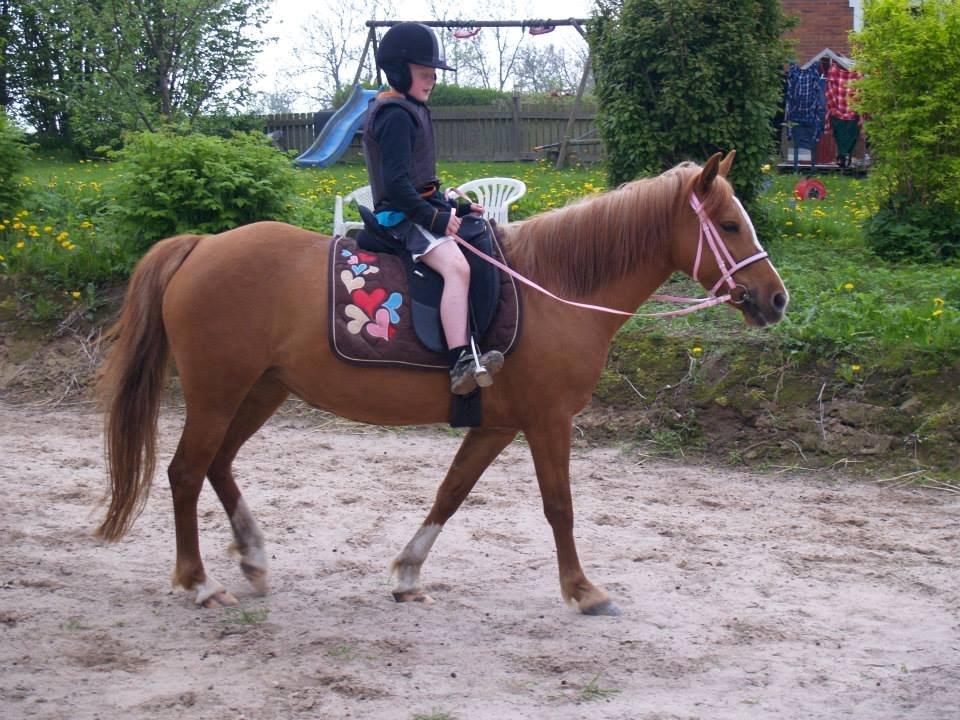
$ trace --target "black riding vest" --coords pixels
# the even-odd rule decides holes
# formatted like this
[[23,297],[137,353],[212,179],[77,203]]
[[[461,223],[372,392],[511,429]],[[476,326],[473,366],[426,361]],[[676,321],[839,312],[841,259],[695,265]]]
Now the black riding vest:
[[362,138],[364,154],[374,202],[374,207],[378,209],[386,198],[381,161],[381,149],[373,133],[374,123],[379,112],[388,105],[398,105],[406,110],[416,124],[416,133],[412,154],[411,181],[416,190],[421,193],[439,185],[436,171],[434,138],[430,113],[425,105],[412,102],[404,96],[390,92],[385,92],[377,96],[369,105]]

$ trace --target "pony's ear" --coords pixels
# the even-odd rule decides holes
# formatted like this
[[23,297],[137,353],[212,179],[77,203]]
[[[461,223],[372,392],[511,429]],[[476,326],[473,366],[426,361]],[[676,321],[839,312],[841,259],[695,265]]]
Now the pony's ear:
[[731,150],[721,162],[719,168],[719,175],[722,177],[727,177],[732,166],[736,154],[736,150]]
[[706,162],[696,183],[696,187],[699,195],[703,196],[708,193],[713,182],[717,177],[722,156],[721,153],[716,153]]

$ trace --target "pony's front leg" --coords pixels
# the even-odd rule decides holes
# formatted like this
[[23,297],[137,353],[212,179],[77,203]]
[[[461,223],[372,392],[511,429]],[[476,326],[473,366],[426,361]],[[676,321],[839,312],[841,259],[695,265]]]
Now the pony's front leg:
[[525,428],[524,433],[529,443],[536,470],[545,515],[552,528],[556,544],[562,595],[566,602],[576,602],[579,611],[588,615],[619,615],[620,611],[603,590],[595,586],[586,577],[580,565],[573,534],[574,517],[569,474],[569,466],[572,420],[568,418],[567,422],[541,422],[535,427]]
[[424,522],[403,550],[391,564],[391,572],[397,574],[398,582],[393,594],[397,602],[433,602],[422,590],[420,583],[420,573],[422,565],[446,521],[455,513],[474,486],[483,472],[517,434],[516,430],[503,429],[473,428],[467,434],[444,480],[438,490],[434,504]]

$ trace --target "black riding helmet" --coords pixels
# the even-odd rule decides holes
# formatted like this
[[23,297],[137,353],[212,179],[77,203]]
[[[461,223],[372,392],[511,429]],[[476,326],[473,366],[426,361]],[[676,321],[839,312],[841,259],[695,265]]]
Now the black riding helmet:
[[456,69],[447,65],[443,52],[432,29],[425,25],[413,22],[402,22],[391,27],[384,35],[376,53],[376,63],[384,72],[390,85],[402,92],[407,92],[412,84],[408,63],[452,71]]

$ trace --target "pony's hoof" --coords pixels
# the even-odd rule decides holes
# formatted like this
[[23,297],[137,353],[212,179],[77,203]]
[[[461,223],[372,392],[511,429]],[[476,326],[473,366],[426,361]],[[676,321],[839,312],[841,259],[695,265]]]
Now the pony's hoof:
[[235,606],[239,604],[235,596],[225,590],[221,590],[216,592],[204,600],[200,603],[203,608],[210,609],[215,609]]
[[582,614],[590,616],[621,616],[621,611],[616,604],[609,600],[605,600],[601,602],[589,607],[584,608],[581,610]]
[[266,595],[268,591],[267,572],[264,568],[241,561],[241,569],[244,575],[255,591],[259,595]]
[[400,603],[415,602],[431,605],[435,602],[431,597],[418,590],[414,591],[393,592],[393,596],[396,602]]

